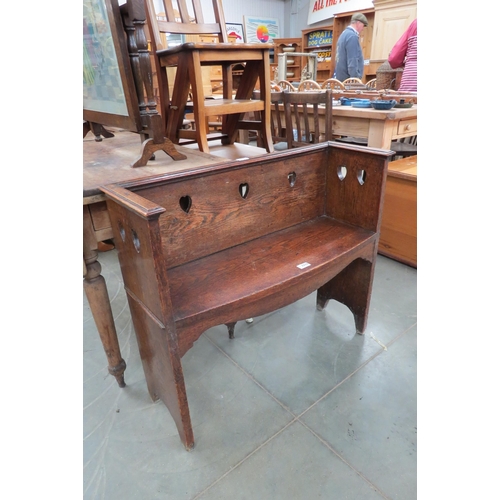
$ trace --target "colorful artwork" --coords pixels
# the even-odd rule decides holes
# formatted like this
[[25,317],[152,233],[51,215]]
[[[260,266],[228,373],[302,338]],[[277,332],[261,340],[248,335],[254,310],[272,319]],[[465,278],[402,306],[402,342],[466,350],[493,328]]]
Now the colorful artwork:
[[273,43],[273,39],[279,37],[279,23],[277,19],[267,19],[244,16],[245,24],[246,41],[250,43]]
[[232,37],[235,38],[235,43],[244,43],[245,41],[244,34],[243,25],[238,23],[226,23],[226,30],[228,37]]

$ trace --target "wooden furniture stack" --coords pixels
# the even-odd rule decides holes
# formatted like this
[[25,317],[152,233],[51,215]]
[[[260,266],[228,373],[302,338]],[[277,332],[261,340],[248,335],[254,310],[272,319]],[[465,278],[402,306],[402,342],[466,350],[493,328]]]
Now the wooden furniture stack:
[[205,167],[189,172],[168,174],[144,181],[122,183],[104,187],[126,290],[149,392],[153,400],[161,399],[167,406],[176,424],[181,439],[187,450],[195,446],[181,359],[206,329],[224,323],[233,339],[236,322],[274,311],[317,291],[317,310],[323,310],[331,298],[345,304],[353,313],[356,332],[361,334],[366,330],[378,241],[388,160],[387,152],[325,143],[231,163]]
[[[166,136],[177,145],[182,138],[196,142],[201,151],[209,153],[207,121],[209,116],[222,117],[222,134],[216,137],[221,138],[224,144],[233,144],[237,138],[239,130],[261,130],[265,149],[272,153],[273,148],[270,130],[270,51],[272,44],[234,44],[229,42],[226,31],[225,20],[220,0],[212,0],[213,11],[205,14],[199,1],[193,0],[187,4],[186,0],[177,0],[179,15],[174,12],[173,2],[169,0],[162,0],[167,21],[158,20],[153,0],[146,0],[146,7],[151,35],[152,50],[155,58],[162,108],[161,113],[166,125]],[[205,99],[202,68],[211,66],[222,67],[223,96],[219,99]],[[218,43],[189,42],[170,48],[163,47],[160,33],[172,33],[196,35],[217,35]],[[185,112],[190,90],[191,90],[195,129],[186,130],[183,125]],[[236,64],[244,64],[245,66],[235,97],[233,99],[232,76],[232,67]],[[175,67],[176,71],[172,96],[169,96],[168,76],[164,68]],[[245,115],[261,111],[262,121],[258,122],[246,120]],[[250,98],[258,82],[261,92],[261,99],[257,101]],[[212,13],[216,22],[210,23],[204,20],[209,18]],[[194,18],[189,15],[192,11]]]
[[379,253],[392,258],[413,267],[417,267],[417,155],[397,160],[389,163],[388,170],[379,247]]

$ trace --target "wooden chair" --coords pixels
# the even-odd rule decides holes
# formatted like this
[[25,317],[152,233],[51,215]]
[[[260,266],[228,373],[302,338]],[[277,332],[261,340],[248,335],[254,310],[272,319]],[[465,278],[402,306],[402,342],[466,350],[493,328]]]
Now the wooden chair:
[[[205,22],[211,15],[203,12],[200,0],[189,0],[189,8],[185,0],[177,0],[178,15],[175,14],[172,0],[162,0],[167,21],[158,20],[156,14],[153,0],[145,0],[150,30],[152,50],[157,69],[160,98],[163,118],[166,124],[166,136],[176,144],[181,139],[187,139],[198,144],[200,150],[209,154],[207,116],[222,116],[222,135],[214,134],[209,138],[222,139],[223,144],[234,144],[239,130],[259,130],[263,138],[264,146],[269,153],[273,151],[270,126],[270,67],[269,50],[274,46],[270,44],[229,43],[226,30],[221,0],[212,0],[214,23]],[[203,90],[202,67],[217,66],[222,68],[223,93],[221,99],[206,99]],[[217,38],[219,43],[207,43],[192,41],[167,49],[161,39],[161,33],[185,34],[196,40],[198,35],[211,35]],[[192,94],[194,120],[196,125],[195,130],[185,130],[182,125],[190,87]],[[231,67],[235,64],[244,64],[244,69],[234,100],[233,95]],[[166,67],[176,67],[176,73],[172,96],[169,95]],[[262,121],[258,124],[244,119],[246,113],[251,114],[261,111]],[[258,81],[261,91],[259,100],[250,99]]]
[[290,82],[286,80],[281,80],[277,82],[277,83],[282,90],[292,92],[296,92],[297,90],[297,88]]
[[[278,84],[271,84],[271,134],[273,145],[277,147],[278,150],[287,149],[287,140],[284,120],[282,116],[282,110],[280,110],[280,104],[283,105],[283,95],[285,92]],[[257,133],[257,146],[261,148],[263,143],[261,135]],[[253,99],[259,99],[259,90],[253,92]],[[256,119],[259,120],[260,116],[256,113]]]
[[316,91],[321,90],[321,85],[314,80],[307,79],[309,80],[304,80],[299,83],[298,90],[300,92],[305,92]]
[[354,84],[360,84],[364,86],[364,85],[361,79],[352,77],[345,79],[342,83],[345,85],[343,86]]
[[349,78],[345,80],[344,79],[343,83],[346,90],[365,90],[367,86],[363,83],[361,79],[357,78]]
[[[331,88],[316,92],[283,92],[283,101],[288,148],[299,147],[318,142],[329,141],[332,139],[332,93]],[[321,109],[322,113],[320,113],[320,105],[325,105]]]
[[340,81],[334,78],[330,78],[325,80],[325,81],[321,83],[321,89],[344,90],[345,90],[345,88],[344,84]]
[[375,78],[370,80],[366,83],[366,87],[367,89],[376,90],[377,85],[377,78]]

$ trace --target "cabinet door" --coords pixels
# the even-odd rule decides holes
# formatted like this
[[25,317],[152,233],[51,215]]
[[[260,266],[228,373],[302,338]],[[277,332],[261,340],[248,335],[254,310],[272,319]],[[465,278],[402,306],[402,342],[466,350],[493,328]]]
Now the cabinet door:
[[375,12],[374,29],[374,34],[372,42],[370,61],[383,61],[387,60],[390,50],[403,34],[410,24],[416,17],[418,8],[414,5],[404,7],[379,10]]

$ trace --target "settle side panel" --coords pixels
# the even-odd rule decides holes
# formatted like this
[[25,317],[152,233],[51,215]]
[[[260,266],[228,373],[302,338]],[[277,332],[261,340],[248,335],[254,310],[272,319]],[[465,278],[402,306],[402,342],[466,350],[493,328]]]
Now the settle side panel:
[[326,214],[341,221],[376,232],[379,231],[382,211],[388,160],[388,153],[382,150],[374,150],[364,151],[360,148],[353,147],[351,148],[330,146],[329,166],[327,172],[327,187]]

